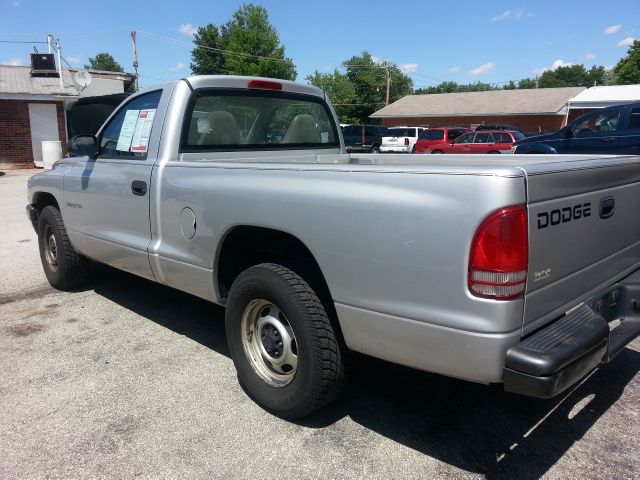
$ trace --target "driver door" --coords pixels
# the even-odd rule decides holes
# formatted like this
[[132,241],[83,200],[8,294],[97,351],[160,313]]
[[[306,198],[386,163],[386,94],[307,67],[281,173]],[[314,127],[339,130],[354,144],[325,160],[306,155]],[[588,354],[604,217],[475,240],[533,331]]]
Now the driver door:
[[576,123],[572,130],[572,135],[568,142],[568,149],[561,153],[582,154],[616,154],[618,149],[618,128],[620,116],[620,109],[614,109],[595,113]]
[[[157,142],[161,119],[156,115],[163,91],[159,90],[134,97],[114,114],[98,135],[99,152],[96,158],[80,157],[64,178],[64,196],[63,217],[73,245],[83,254],[93,259],[150,279],[154,278],[149,263],[147,250],[151,239],[149,213],[149,192],[152,169],[157,157]],[[155,141],[150,141],[153,132]]]

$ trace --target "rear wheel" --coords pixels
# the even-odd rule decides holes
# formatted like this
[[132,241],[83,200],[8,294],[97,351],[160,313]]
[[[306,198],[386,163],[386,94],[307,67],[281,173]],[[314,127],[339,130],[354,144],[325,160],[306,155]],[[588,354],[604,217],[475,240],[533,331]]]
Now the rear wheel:
[[380,151],[379,146],[373,146],[371,150],[372,155],[373,154],[377,154],[381,152]]
[[259,405],[279,416],[292,419],[303,417],[324,406],[338,396],[346,379],[345,362],[347,353],[332,325],[324,306],[310,285],[300,275],[278,264],[266,263],[251,267],[240,274],[231,287],[227,305],[225,322],[229,349],[236,368],[239,381],[245,390]]
[[490,151],[487,153],[492,154],[500,154],[500,152],[498,151]]
[[435,150],[430,153],[435,154],[442,154],[445,152],[441,150]]
[[89,268],[89,260],[77,253],[69,239],[59,210],[52,206],[47,206],[41,211],[38,223],[38,240],[41,260],[46,277],[52,286],[60,290],[74,290],[87,280]]

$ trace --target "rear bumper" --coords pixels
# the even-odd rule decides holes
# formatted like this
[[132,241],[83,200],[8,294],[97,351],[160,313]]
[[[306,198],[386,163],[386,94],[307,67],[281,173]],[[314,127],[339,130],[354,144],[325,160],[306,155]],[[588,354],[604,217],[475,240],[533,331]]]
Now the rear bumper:
[[[599,364],[609,361],[640,334],[640,270],[621,282],[613,285],[606,290],[553,323],[539,330],[506,351],[503,381],[505,391],[540,398],[551,398],[573,385]],[[610,328],[610,323],[616,320],[620,322],[615,328]]]
[[406,153],[410,152],[410,146],[386,146],[382,145],[380,148],[381,153],[382,152],[389,152]]

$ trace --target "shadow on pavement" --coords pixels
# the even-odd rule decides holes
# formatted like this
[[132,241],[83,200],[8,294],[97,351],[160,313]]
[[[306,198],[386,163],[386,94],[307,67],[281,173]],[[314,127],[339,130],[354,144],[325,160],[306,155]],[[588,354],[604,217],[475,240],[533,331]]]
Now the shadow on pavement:
[[[611,364],[603,365],[570,392],[550,400],[533,399],[504,393],[499,385],[485,386],[409,369],[359,355],[355,357],[352,374],[348,387],[339,401],[299,424],[311,428],[326,427],[347,416],[359,424],[394,441],[461,469],[483,475],[487,478],[540,478],[561,458],[620,397],[625,387],[640,370],[640,353],[626,348]],[[94,286],[97,293],[159,324],[222,354],[229,355],[224,332],[224,309],[203,300],[107,267],[99,266]]]

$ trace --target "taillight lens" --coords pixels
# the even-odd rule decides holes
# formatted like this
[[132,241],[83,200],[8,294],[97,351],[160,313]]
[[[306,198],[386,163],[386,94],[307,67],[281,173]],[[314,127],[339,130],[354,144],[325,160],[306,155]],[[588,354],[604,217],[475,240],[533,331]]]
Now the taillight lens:
[[468,275],[468,287],[472,294],[476,296],[504,300],[512,299],[521,296],[525,291],[528,263],[528,236],[527,213],[524,206],[513,206],[501,209],[493,213],[482,222],[476,231],[471,246]]
[[283,85],[281,83],[272,81],[262,80],[250,80],[248,83],[248,89],[252,89],[273,90],[280,91],[283,89]]
[[405,137],[404,141],[404,145],[407,146],[409,145],[409,139]]

